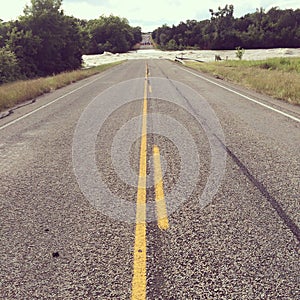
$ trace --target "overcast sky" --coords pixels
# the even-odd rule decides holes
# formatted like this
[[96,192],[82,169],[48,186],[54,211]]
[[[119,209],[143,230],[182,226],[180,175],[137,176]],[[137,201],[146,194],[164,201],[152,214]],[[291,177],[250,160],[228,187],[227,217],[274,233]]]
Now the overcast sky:
[[[138,0],[63,0],[63,7],[65,14],[74,16],[83,19],[93,19],[98,18],[102,14],[106,15],[113,14],[118,16],[127,18],[132,26],[141,26],[144,32],[151,31],[164,24],[172,25],[190,19],[202,20],[210,18],[209,8],[217,10],[218,6],[224,7],[227,4],[233,4],[235,8],[234,11],[234,16],[239,17],[248,13],[255,12],[256,8],[264,7],[267,10],[272,7],[277,6],[282,9],[290,8],[295,9],[300,8],[300,0],[275,0],[271,1],[267,0],[229,0],[225,1],[205,0],[152,0],[148,1]],[[5,21],[17,19],[21,15],[26,4],[30,3],[30,0],[9,0],[2,3],[0,11],[0,19]]]

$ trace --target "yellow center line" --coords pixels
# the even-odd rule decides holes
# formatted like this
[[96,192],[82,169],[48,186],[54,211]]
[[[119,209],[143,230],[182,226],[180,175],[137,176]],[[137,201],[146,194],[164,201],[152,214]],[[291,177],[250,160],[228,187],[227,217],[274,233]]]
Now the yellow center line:
[[155,194],[156,206],[156,210],[158,223],[158,227],[162,230],[166,230],[170,227],[169,226],[167,211],[164,194],[163,185],[163,181],[161,168],[160,155],[160,151],[158,146],[154,145],[153,150],[154,172]]
[[139,172],[138,187],[137,196],[136,219],[135,237],[134,254],[133,278],[132,281],[132,295],[131,299],[136,300],[146,300],[146,198],[147,154],[147,100],[148,80],[148,76],[149,72],[148,65],[146,65],[146,70],[144,88],[143,114],[142,125],[142,133],[140,149],[140,159]]

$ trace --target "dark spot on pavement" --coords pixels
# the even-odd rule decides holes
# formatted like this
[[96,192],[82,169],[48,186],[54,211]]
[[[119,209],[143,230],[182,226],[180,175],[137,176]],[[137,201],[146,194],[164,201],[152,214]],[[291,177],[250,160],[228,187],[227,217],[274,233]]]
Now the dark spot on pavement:
[[59,257],[59,252],[54,252],[53,251],[52,256],[55,258]]

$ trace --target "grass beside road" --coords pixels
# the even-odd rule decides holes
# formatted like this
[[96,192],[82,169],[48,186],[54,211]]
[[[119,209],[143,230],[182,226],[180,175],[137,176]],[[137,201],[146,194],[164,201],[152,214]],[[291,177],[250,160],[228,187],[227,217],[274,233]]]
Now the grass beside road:
[[72,83],[91,76],[97,74],[123,62],[116,62],[114,63],[106,64],[95,67],[88,69],[78,70],[59,74],[51,77],[41,78],[30,80],[18,81],[11,83],[0,85],[0,111],[6,110],[22,103],[33,99],[44,94],[68,85]]
[[212,74],[226,80],[234,82],[261,93],[295,104],[300,105],[300,58],[272,58],[272,59],[252,61],[225,61],[208,63],[188,62],[185,64],[190,67],[203,72]]

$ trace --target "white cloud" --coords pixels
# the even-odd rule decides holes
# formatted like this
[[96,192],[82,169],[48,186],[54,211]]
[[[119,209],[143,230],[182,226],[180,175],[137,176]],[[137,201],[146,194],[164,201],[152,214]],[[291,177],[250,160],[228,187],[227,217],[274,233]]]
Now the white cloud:
[[6,3],[4,5],[2,2],[0,13],[0,19],[2,19],[4,21],[16,20],[20,15],[23,15],[23,11],[26,5],[26,4],[30,3],[30,0],[9,0],[4,2]]
[[133,26],[141,26],[144,31],[150,31],[165,23],[169,25],[177,24],[181,21],[185,21],[188,19],[206,19],[210,18],[209,9],[217,10],[219,6],[223,7],[227,4],[233,4],[235,8],[234,16],[239,17],[248,13],[255,12],[256,8],[263,7],[267,9],[277,5],[281,8],[291,7],[295,9],[298,1],[290,0],[286,1],[282,0],[277,0],[276,5],[273,1],[259,0],[243,1],[245,0],[221,0],[217,1],[211,0],[153,0],[149,1],[133,0],[121,1],[123,0],[107,0],[105,6],[102,0],[98,5],[96,0],[64,0],[64,9],[67,14],[72,14],[77,17],[88,19],[92,18],[96,18],[100,15],[104,14],[108,15],[111,13],[128,19]]
[[[295,9],[300,7],[299,0],[253,0],[249,1],[239,0],[221,0],[217,1],[213,0],[153,0],[149,1],[135,0],[63,0],[63,5],[62,7],[67,15],[71,15],[83,19],[94,19],[103,14],[105,15],[114,14],[128,19],[131,25],[136,26],[141,26],[144,31],[150,31],[165,23],[169,25],[177,24],[181,21],[185,21],[188,19],[194,19],[201,20],[210,18],[209,9],[217,10],[219,6],[223,7],[227,4],[233,4],[235,8],[235,17],[239,17],[248,13],[255,12],[256,8],[264,7],[267,10],[274,6],[278,6],[282,9],[291,8]],[[6,21],[12,19],[17,19],[18,16],[23,14],[23,10],[26,3],[30,3],[30,0],[9,0],[1,7],[0,18]]]
[[100,16],[104,14],[105,15],[111,14],[111,10],[107,6],[103,6],[98,4],[87,2],[89,1],[76,2],[64,1],[62,7],[65,13],[65,14],[80,18],[89,20],[90,19],[96,19]]
[[296,0],[287,0],[285,1],[267,1],[270,3],[266,6],[263,7],[265,7],[267,11],[271,8],[274,7],[279,7],[281,9],[295,9],[300,8],[300,5],[299,0],[295,1]]

